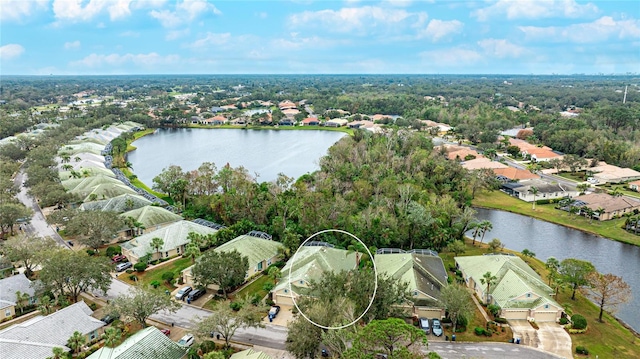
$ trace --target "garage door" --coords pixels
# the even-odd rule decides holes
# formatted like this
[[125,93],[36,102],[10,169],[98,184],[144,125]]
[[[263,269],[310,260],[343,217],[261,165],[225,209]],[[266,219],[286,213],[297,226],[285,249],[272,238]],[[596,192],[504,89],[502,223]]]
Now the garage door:
[[287,295],[276,295],[275,298],[275,303],[278,305],[294,306],[291,296]]
[[555,311],[546,311],[548,312],[541,311],[537,311],[534,315],[536,322],[555,322],[556,320],[557,312]]
[[507,319],[519,319],[526,320],[529,312],[529,310],[503,310],[502,313],[502,317],[506,318]]

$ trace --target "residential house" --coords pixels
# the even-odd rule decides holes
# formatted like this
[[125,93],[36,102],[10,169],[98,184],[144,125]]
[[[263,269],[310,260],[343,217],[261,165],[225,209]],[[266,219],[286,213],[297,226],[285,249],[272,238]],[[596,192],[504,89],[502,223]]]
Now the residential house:
[[559,153],[555,152],[549,149],[541,148],[532,148],[525,151],[530,157],[532,161],[539,162],[547,162],[553,159],[561,160],[564,157]]
[[601,184],[608,182],[611,183],[619,183],[631,181],[640,179],[640,172],[634,170],[629,168],[622,168],[614,165],[610,165],[605,162],[600,162],[597,166],[589,168],[586,170],[593,173],[593,177]]
[[361,121],[353,121],[349,123],[348,122],[348,127],[353,129],[357,129],[361,128],[366,129],[374,127],[375,125],[373,121],[363,120],[359,120]]
[[297,107],[295,103],[289,100],[287,100],[280,102],[278,105],[279,109],[284,112],[286,110],[292,109],[296,109]]
[[385,273],[389,276],[398,279],[402,282],[408,283],[408,289],[412,295],[411,304],[407,309],[411,309],[410,314],[418,317],[435,318],[441,318],[445,316],[445,310],[438,302],[440,298],[440,290],[447,285],[447,274],[441,258],[435,252],[428,250],[413,250],[408,252],[398,249],[378,249],[374,259],[378,273]]
[[115,348],[103,347],[99,349],[86,359],[102,359],[106,358],[113,359],[136,359],[140,358],[175,359],[187,358],[187,350],[172,340],[158,329],[154,327],[147,327],[137,332],[125,340]]
[[[501,190],[508,194],[526,202],[530,202],[542,200],[560,199],[569,197],[572,198],[578,196],[579,192],[575,187],[564,186],[558,183],[553,183],[547,182],[541,179],[529,179],[516,182],[503,183]],[[533,187],[537,189],[537,193],[534,195]]]
[[428,128],[437,128],[438,136],[442,136],[445,135],[450,131],[452,127],[449,125],[443,123],[439,123],[434,121],[428,120],[422,120],[421,122]]
[[447,153],[447,159],[452,160],[464,161],[468,158],[470,159],[483,158],[484,156],[480,154],[476,151],[472,149],[464,147],[447,147],[448,152]]
[[254,350],[255,349],[249,349],[235,353],[231,355],[230,359],[273,359],[272,357],[267,354],[263,352]]
[[318,126],[320,122],[319,122],[318,118],[311,117],[307,118],[306,118],[300,122],[304,126]]
[[[502,254],[492,255],[454,257],[456,266],[461,272],[466,285],[483,301],[500,307],[499,316],[508,319],[527,320],[531,318],[538,322],[554,322],[560,319],[563,309],[553,298],[554,292],[540,277],[537,273],[518,256]],[[495,283],[489,287],[481,281],[486,272],[496,277]]]
[[324,126],[329,127],[342,127],[344,126],[349,122],[345,119],[335,118],[337,119],[332,119],[325,122]]
[[334,248],[332,245],[322,242],[310,242],[299,248],[295,254],[286,264],[281,271],[283,275],[280,281],[272,291],[273,300],[277,305],[286,306],[293,306],[293,299],[303,295],[309,294],[309,285],[311,281],[317,281],[321,280],[324,273],[346,271],[355,269],[357,265],[356,252],[351,252],[346,250]]
[[136,194],[125,194],[104,200],[88,202],[81,204],[79,208],[82,210],[94,210],[116,212],[121,213],[151,205],[153,203],[144,197]]
[[295,125],[295,121],[291,118],[282,118],[278,123],[279,125],[284,126],[291,126]]
[[521,169],[513,167],[508,166],[503,168],[497,168],[493,169],[494,174],[495,173],[499,180],[503,181],[517,181],[531,179],[539,179],[540,176],[529,171],[525,169]]
[[24,322],[13,325],[0,331],[0,356],[4,359],[43,359],[51,357],[53,348],[60,347],[67,351],[71,350],[65,345],[74,332],[78,331],[86,337],[87,343],[91,343],[97,341],[102,333],[105,323],[90,316],[93,312],[84,302],[80,301],[46,316],[37,316]]
[[633,181],[628,183],[628,187],[629,189],[637,192],[640,191],[640,180],[638,181]]
[[[36,300],[35,295],[35,290],[32,286],[32,282],[23,274],[19,274],[5,278],[0,279],[0,322],[13,318],[16,314],[16,308],[20,303],[24,306],[34,304]],[[26,299],[20,299],[16,296],[18,292],[26,295]]]
[[[184,219],[179,215],[174,213],[162,207],[149,205],[128,211],[119,215],[122,219],[131,218],[143,225],[138,234],[155,230],[165,226],[169,224]],[[132,228],[125,228],[125,231],[130,231]],[[126,235],[132,235],[130,233]]]
[[[249,266],[246,276],[247,279],[261,272],[277,261],[277,260],[282,243],[272,240],[270,235],[262,232],[253,231],[248,234],[239,236],[228,242],[221,245],[213,250],[219,253],[226,252],[230,252],[237,250],[241,255],[248,258]],[[181,273],[185,284],[194,285],[192,270],[193,266],[184,269]],[[210,288],[216,290],[219,288],[211,284]]]
[[584,205],[594,211],[603,210],[603,213],[599,214],[597,212],[593,217],[601,221],[613,219],[628,213],[634,213],[634,211],[640,211],[640,200],[629,196],[615,196],[605,193],[589,193],[575,198],[575,202],[570,205],[573,207],[577,207],[582,208]]
[[[140,261],[141,258],[147,255],[151,255],[152,260],[162,258],[169,258],[184,253],[186,245],[190,243],[188,236],[191,231],[201,235],[215,234],[218,230],[189,221],[181,220],[164,227],[151,231],[122,244],[122,253],[134,264]],[[157,250],[151,246],[152,239],[156,237],[163,239],[163,245]]]
[[300,113],[300,111],[294,108],[290,109],[286,109],[281,112],[287,117],[287,118],[292,119],[298,114]]
[[384,115],[380,114],[376,114],[372,116],[371,115],[371,120],[372,120],[377,123],[378,122],[384,122],[388,121],[392,119],[392,116]]
[[468,170],[491,169],[503,169],[509,167],[501,162],[491,160],[491,159],[485,157],[476,158],[471,160],[461,162],[462,167]]
[[232,110],[236,110],[237,108],[234,104],[231,104],[227,105],[220,106],[223,110],[227,111]]

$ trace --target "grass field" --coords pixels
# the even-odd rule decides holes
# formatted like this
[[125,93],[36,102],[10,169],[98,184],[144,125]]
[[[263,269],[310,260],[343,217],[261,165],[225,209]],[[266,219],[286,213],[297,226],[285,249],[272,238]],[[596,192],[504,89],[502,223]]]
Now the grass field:
[[638,246],[640,246],[640,237],[628,232],[621,228],[625,221],[625,218],[621,218],[602,222],[595,220],[591,222],[587,218],[580,216],[572,215],[568,212],[560,210],[554,208],[555,204],[536,205],[536,209],[532,210],[532,204],[519,200],[500,191],[484,192],[477,194],[472,204],[479,207],[503,210],[528,216],[572,228],[598,235],[614,240]]
[[[186,268],[192,265],[190,258],[180,258],[173,261],[164,263],[144,272],[140,273],[134,271],[133,273],[138,277],[138,282],[146,285],[156,280],[162,283],[162,285],[167,289],[172,290],[175,288],[162,280],[162,274],[168,271],[174,272],[174,278],[178,278],[180,276],[180,272]],[[129,278],[130,274],[124,273],[119,275],[119,279],[129,284],[135,284],[135,282]]]
[[257,293],[263,299],[268,293],[268,291],[264,290],[263,287],[267,282],[272,281],[268,276],[262,275],[256,279],[250,284],[246,286],[233,295],[234,300],[236,298],[241,299],[247,296],[250,298]]

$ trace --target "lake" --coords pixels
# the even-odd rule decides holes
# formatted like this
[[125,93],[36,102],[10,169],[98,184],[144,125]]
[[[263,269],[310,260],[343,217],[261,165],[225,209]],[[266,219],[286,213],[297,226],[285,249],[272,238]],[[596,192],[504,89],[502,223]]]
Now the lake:
[[129,153],[127,158],[132,164],[134,172],[143,183],[152,186],[154,177],[170,165],[179,165],[183,171],[195,170],[204,162],[214,162],[219,169],[228,163],[232,167],[244,166],[252,176],[258,174],[258,182],[275,180],[280,172],[296,179],[306,173],[310,173],[319,169],[318,160],[327,153],[328,148],[346,135],[342,132],[315,130],[253,130],[231,129],[197,129],[181,128],[179,129],[160,129],[155,133],[141,138],[135,141],[136,150]]
[[600,273],[611,273],[621,277],[631,286],[633,297],[630,302],[620,307],[617,316],[636,330],[640,330],[640,247],[614,241],[577,230],[513,213],[502,211],[477,208],[478,213],[476,217],[480,220],[488,220],[492,223],[493,229],[485,234],[485,243],[496,237],[508,248],[520,252],[525,248],[535,253],[538,259],[545,261],[551,256],[561,260],[568,258],[575,258],[591,262]]

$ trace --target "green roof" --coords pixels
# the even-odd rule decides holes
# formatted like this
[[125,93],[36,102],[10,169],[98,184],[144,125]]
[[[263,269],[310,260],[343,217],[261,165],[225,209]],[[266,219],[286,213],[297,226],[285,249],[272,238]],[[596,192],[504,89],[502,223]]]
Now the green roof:
[[250,269],[258,264],[258,263],[271,258],[278,254],[278,249],[283,245],[276,241],[245,235],[241,235],[226,243],[225,243],[214,249],[217,252],[229,252],[236,250],[243,256],[249,257],[248,258]]
[[112,211],[120,213],[150,205],[153,203],[140,195],[128,194],[124,194],[122,195],[104,200],[95,201],[83,203],[80,207],[81,210],[89,210]]
[[[102,166],[97,165],[92,167],[78,167],[77,170],[74,166],[74,170],[82,176],[91,177],[102,175],[108,177],[115,177],[115,174],[110,170]],[[60,171],[58,175],[62,182],[63,181],[73,179],[71,171]],[[70,163],[70,165],[74,165],[74,163]]]
[[151,228],[158,225],[166,223],[173,222],[183,219],[180,215],[176,214],[161,207],[147,205],[136,209],[125,212],[120,215],[122,218],[133,217],[138,222],[142,223],[147,228]]
[[88,357],[86,359],[100,359],[104,358],[117,359],[138,359],[142,358],[155,359],[179,359],[185,357],[187,350],[170,339],[155,327],[148,327],[137,332],[128,338],[115,348],[109,348],[105,347],[101,348]]
[[[294,292],[304,292],[304,288],[297,288],[301,281],[305,284],[314,281],[320,280],[325,272],[333,272],[348,271],[356,268],[356,252],[351,252],[346,250],[322,246],[302,246],[281,270],[282,278],[273,291],[278,291],[282,289],[288,288],[290,283]],[[291,275],[289,277],[289,271],[291,271]]]
[[151,242],[153,238],[158,237],[162,239],[164,243],[159,251],[169,251],[189,243],[188,234],[194,232],[203,235],[211,234],[217,232],[217,230],[189,221],[181,220],[159,229],[142,235],[122,244],[123,248],[130,250],[133,254],[139,258],[149,253],[154,253],[156,250],[151,247]]
[[90,142],[82,142],[84,143],[70,144],[66,145],[59,149],[58,154],[66,153],[72,156],[79,153],[90,153],[100,155],[105,146],[101,144]]
[[248,349],[231,355],[230,359],[273,359],[273,358],[265,353],[260,351],[256,351],[252,349]]
[[[545,303],[551,304],[557,307],[562,308],[552,297],[554,291],[541,279],[537,273],[518,256],[504,255],[488,255],[484,256],[474,256],[454,257],[460,268],[468,278],[472,278],[481,287],[481,280],[487,271],[497,278],[496,284],[491,287],[489,292],[494,301],[502,308],[535,308]],[[531,292],[531,300],[516,300],[516,298],[527,294]]]
[[408,289],[413,292],[417,290],[436,300],[440,298],[440,289],[447,285],[447,275],[441,258],[437,256],[413,253],[387,253],[385,254],[376,254],[375,258],[375,262],[378,273],[385,273],[390,276],[408,284]]

